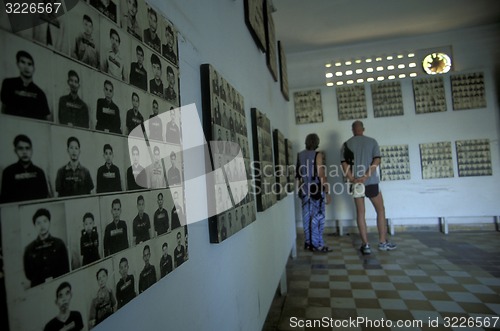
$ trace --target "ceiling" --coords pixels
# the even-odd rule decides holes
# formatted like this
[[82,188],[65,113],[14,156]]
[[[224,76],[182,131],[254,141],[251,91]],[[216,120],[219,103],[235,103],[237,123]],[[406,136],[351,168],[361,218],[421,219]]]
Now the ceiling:
[[272,0],[275,11],[273,15],[276,28],[276,38],[284,43],[287,54],[291,54],[330,48],[338,46],[387,39],[407,37],[495,23],[500,23],[500,0]]

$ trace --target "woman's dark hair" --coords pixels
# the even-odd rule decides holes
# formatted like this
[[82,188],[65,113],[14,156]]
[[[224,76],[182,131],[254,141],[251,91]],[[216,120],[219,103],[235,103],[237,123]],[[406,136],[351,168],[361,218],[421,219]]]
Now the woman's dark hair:
[[308,134],[305,140],[306,149],[309,150],[314,150],[318,148],[320,140],[317,134],[313,133],[309,134]]

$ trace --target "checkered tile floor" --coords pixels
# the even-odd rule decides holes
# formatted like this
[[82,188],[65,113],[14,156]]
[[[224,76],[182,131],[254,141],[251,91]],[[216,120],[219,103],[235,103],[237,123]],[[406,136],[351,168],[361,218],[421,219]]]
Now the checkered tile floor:
[[[334,251],[327,253],[312,253],[303,249],[303,237],[297,239],[297,258],[289,261],[287,266],[288,294],[284,297],[276,295],[264,326],[263,331],[280,330],[333,330],[329,327],[323,328],[298,327],[296,322],[291,323],[292,316],[302,320],[320,319],[325,316],[337,320],[362,317],[372,320],[421,320],[424,326],[411,328],[377,328],[366,325],[346,328],[334,328],[339,330],[488,330],[493,328],[463,327],[445,327],[445,321],[462,323],[464,318],[477,317],[485,322],[488,316],[492,323],[498,318],[495,329],[500,329],[500,232],[453,232],[448,235],[431,232],[400,233],[389,239],[398,244],[398,249],[390,252],[378,252],[376,233],[370,235],[372,254],[364,257],[359,251],[360,241],[357,234],[340,237],[324,233],[327,244]],[[440,323],[436,328],[428,324],[429,318]]]

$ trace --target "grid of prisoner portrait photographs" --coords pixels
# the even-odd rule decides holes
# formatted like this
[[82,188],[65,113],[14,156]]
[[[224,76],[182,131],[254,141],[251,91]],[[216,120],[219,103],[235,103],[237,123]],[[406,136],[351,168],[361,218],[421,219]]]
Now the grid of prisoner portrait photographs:
[[[54,330],[72,326],[78,329],[90,329],[188,260],[188,238],[182,177],[183,163],[180,115],[177,108],[180,104],[177,34],[174,26],[144,1],[110,0],[106,6],[100,1],[81,2],[62,16],[40,18],[46,23],[21,31],[11,32],[8,17],[1,16],[0,44],[5,45],[0,66],[2,113],[0,117],[1,179],[0,206],[3,270],[6,292],[9,328],[13,330]],[[72,311],[64,324],[55,317],[66,309]],[[35,313],[26,319],[26,311]]]
[[201,73],[204,130],[211,146],[213,167],[215,171],[213,178],[207,175],[207,181],[215,181],[207,184],[207,193],[209,206],[215,206],[214,216],[209,218],[210,243],[219,243],[241,230],[256,220],[256,216],[252,180],[250,169],[251,164],[244,104],[244,97],[210,64],[205,64],[200,67]]

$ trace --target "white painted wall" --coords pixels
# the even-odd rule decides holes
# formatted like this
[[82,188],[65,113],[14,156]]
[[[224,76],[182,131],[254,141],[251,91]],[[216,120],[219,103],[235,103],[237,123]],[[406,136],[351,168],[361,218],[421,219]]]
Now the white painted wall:
[[[261,330],[295,239],[295,217],[292,197],[288,197],[263,213],[257,213],[257,221],[220,244],[210,244],[207,219],[189,226],[189,261],[142,295],[99,325],[95,330],[229,330]],[[181,105],[195,103],[201,118],[200,64],[210,63],[244,96],[247,126],[251,133],[250,108],[257,107],[271,119],[272,126],[279,129],[288,137],[288,122],[283,120],[288,114],[288,107],[280,92],[278,83],[273,81],[266,65],[265,54],[258,50],[244,22],[243,1],[218,0],[214,1],[188,1],[178,0],[165,2],[157,0],[156,5],[174,24],[180,32],[179,44],[181,80]],[[206,199],[204,181],[186,185],[187,199],[187,211],[205,209]],[[185,160],[185,167],[198,167],[205,162],[202,154],[197,159]],[[189,132],[183,133],[193,141],[202,142],[202,137]],[[250,151],[253,143],[250,138]]]
[[[324,118],[324,122],[318,124],[296,125],[294,118],[289,118],[290,130],[294,143],[302,149],[306,134],[313,132],[319,133],[321,141],[319,149],[325,150],[328,164],[340,164],[339,148],[352,134],[350,129],[352,121],[339,121],[335,88],[324,86],[324,64],[333,59],[347,59],[395,53],[399,51],[411,51],[449,45],[453,48],[454,72],[483,71],[485,76],[487,107],[482,109],[452,111],[450,79],[448,75],[444,76],[448,112],[415,115],[411,78],[401,80],[404,102],[404,116],[381,118],[374,118],[371,97],[370,84],[365,84],[368,118],[363,119],[366,135],[376,138],[381,145],[409,144],[411,180],[382,182],[381,187],[385,200],[387,217],[398,219],[399,223],[417,223],[443,216],[466,217],[472,222],[480,219],[475,216],[493,216],[500,214],[498,199],[500,194],[499,121],[498,78],[499,59],[500,25],[494,25],[404,39],[390,40],[368,44],[360,44],[288,56],[289,81],[293,91],[321,87]],[[457,169],[455,147],[455,140],[490,138],[493,169],[493,176],[459,178]],[[452,141],[455,178],[422,180],[420,162],[419,143]],[[327,207],[327,220],[355,218],[352,199],[343,193],[333,197],[334,203]],[[375,211],[369,205],[366,218],[375,218]],[[330,184],[340,183],[342,178],[330,178]],[[297,218],[300,225],[299,206],[295,206]],[[294,113],[292,101],[289,112]],[[491,217],[486,222],[493,222]]]

